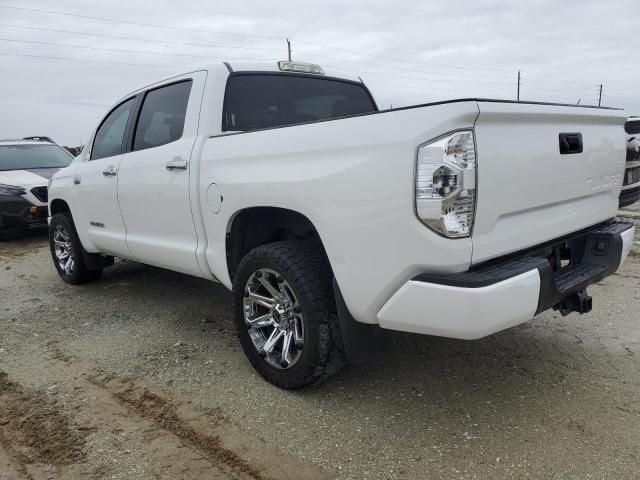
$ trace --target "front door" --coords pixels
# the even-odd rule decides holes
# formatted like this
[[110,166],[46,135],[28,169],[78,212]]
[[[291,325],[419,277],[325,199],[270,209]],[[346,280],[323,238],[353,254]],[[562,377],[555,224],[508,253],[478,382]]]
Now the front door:
[[85,159],[75,165],[74,175],[75,209],[73,213],[77,230],[87,234],[87,238],[96,249],[102,253],[119,256],[131,257],[125,243],[126,231],[118,203],[117,192],[117,173],[123,156],[124,140],[128,122],[132,113],[135,98],[130,98],[114,108],[105,118],[96,132],[91,148]]
[[127,230],[126,241],[129,249],[138,261],[198,276],[202,275],[196,259],[197,237],[190,203],[190,181],[191,153],[197,135],[200,106],[204,86],[205,72],[198,72],[155,87],[141,94],[142,100],[138,113],[129,152],[124,155],[118,171],[118,195],[120,207]]

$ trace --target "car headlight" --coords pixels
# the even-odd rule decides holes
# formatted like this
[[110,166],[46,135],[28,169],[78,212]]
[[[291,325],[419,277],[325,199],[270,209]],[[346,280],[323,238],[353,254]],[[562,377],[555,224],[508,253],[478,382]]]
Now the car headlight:
[[476,159],[474,135],[471,129],[452,133],[422,145],[418,150],[416,166],[416,212],[420,220],[430,228],[445,236],[455,238],[470,236],[474,221],[476,198]]
[[14,186],[10,185],[0,184],[0,195],[9,195],[13,196],[18,195],[22,195],[26,194],[26,190],[23,188],[18,186]]

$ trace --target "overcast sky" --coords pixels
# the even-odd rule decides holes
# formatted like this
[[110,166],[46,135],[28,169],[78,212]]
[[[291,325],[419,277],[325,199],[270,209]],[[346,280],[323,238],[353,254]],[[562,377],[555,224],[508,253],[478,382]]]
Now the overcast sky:
[[[476,96],[515,99],[517,71],[522,71],[521,99],[597,104],[599,83],[603,83],[603,105],[623,107],[631,114],[640,114],[640,67],[637,44],[640,16],[637,0],[562,0],[494,1],[483,0],[411,1],[302,0],[209,2],[192,0],[102,1],[60,0],[55,2],[32,0],[0,1],[0,138],[47,135],[66,146],[84,142],[112,102],[133,89],[188,67],[230,58],[283,59],[287,56],[284,36],[292,39],[294,60],[314,62],[360,75],[370,87],[381,108],[460,97]],[[116,20],[109,21],[25,10],[41,10]],[[229,32],[237,35],[224,35],[192,30]]]

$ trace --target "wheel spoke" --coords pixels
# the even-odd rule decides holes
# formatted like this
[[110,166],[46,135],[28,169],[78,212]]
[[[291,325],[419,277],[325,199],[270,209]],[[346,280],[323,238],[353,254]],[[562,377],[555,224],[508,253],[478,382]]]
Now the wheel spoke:
[[290,331],[285,333],[283,342],[281,358],[281,365],[287,364],[288,366],[291,362],[290,351],[291,344],[294,333]]
[[274,329],[269,337],[263,346],[263,350],[267,353],[271,353],[277,343],[285,334],[285,332],[279,329],[275,328]]
[[299,360],[303,352],[305,336],[305,329],[302,311],[299,301],[293,288],[277,270],[270,268],[259,268],[249,275],[244,286],[243,313],[245,323],[249,337],[253,345],[266,363],[278,369],[291,369]]
[[303,342],[302,331],[302,324],[301,326],[302,319],[299,317],[295,317],[293,321],[294,323],[294,340],[296,344],[300,344]]
[[260,283],[267,291],[275,301],[280,296],[280,292],[276,289],[266,277],[265,275],[261,275],[261,276],[257,278]]
[[72,270],[73,266],[73,259],[70,255],[64,265],[64,270],[66,274],[70,274]]
[[273,326],[274,323],[271,312],[252,319],[247,320],[250,327],[262,328],[268,326]]
[[291,304],[295,303],[295,300],[293,296],[285,284],[283,284],[279,286],[279,287],[281,294],[285,296],[285,297]]
[[68,235],[63,229],[59,228],[57,231],[57,232],[62,239],[66,242],[67,242],[70,240]]
[[258,294],[248,289],[248,293],[247,298],[251,301],[257,304],[267,308],[271,308],[275,305],[276,301],[272,298],[267,297]]

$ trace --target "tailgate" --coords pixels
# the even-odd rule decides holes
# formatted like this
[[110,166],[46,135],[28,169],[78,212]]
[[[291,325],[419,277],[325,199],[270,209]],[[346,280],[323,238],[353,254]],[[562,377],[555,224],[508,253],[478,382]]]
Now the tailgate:
[[[536,245],[609,219],[616,215],[625,164],[624,111],[539,104],[488,102],[478,101],[480,113],[475,126],[478,169],[477,207],[473,236],[473,264],[485,260]],[[560,134],[582,135],[582,153],[560,153]],[[570,152],[577,150],[574,136],[570,136]]]

